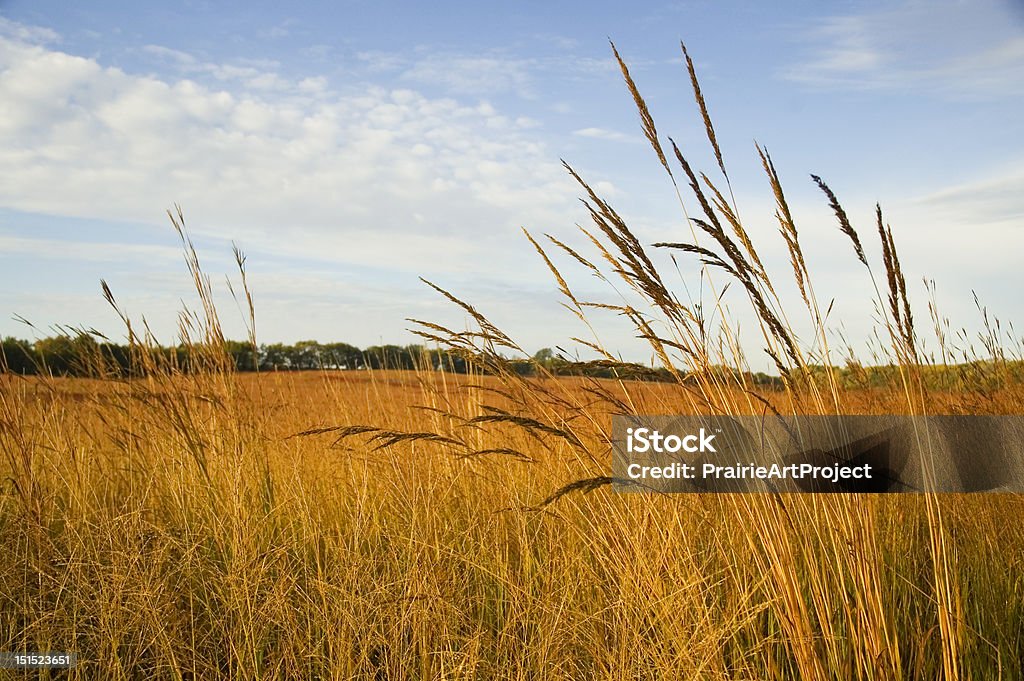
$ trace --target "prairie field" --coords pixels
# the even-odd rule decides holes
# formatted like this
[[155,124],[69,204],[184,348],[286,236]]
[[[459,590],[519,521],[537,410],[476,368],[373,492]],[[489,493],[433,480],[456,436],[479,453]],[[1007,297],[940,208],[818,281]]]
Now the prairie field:
[[[609,474],[602,452],[612,413],[628,404],[639,413],[685,413],[692,405],[684,385],[581,378],[506,378],[433,372],[353,371],[292,373],[167,375],[126,381],[5,377],[0,382],[0,435],[6,482],[0,502],[0,638],[4,649],[75,650],[81,659],[69,678],[532,678],[868,679],[1017,678],[1024,673],[1023,501],[1016,495],[618,495],[598,481],[566,492],[564,486]],[[845,396],[879,411],[898,406],[899,394],[862,391]],[[1018,390],[993,407],[1020,405]],[[786,392],[766,395],[783,406]]]
[[[178,209],[171,214],[200,303],[182,314],[178,349],[167,354],[141,322],[129,317],[104,281],[103,294],[124,321],[128,345],[117,362],[94,341],[77,378],[57,376],[43,365],[34,377],[0,372],[0,651],[67,651],[79,654],[71,670],[40,670],[41,679],[474,679],[967,680],[1024,678],[1024,506],[1019,494],[618,494],[611,489],[611,425],[613,415],[1023,414],[1022,340],[979,304],[983,330],[970,333],[944,317],[935,302],[913,306],[893,235],[879,205],[868,250],[829,185],[812,175],[839,224],[833,235],[863,267],[876,322],[871,360],[863,362],[833,333],[832,303],[820,304],[778,173],[765,148],[757,146],[789,262],[764,263],[743,222],[690,57],[682,53],[720,180],[694,171],[673,141],[666,147],[624,61],[612,47],[647,138],[683,209],[685,242],[643,244],[623,219],[568,163],[591,219],[577,245],[527,232],[523,247],[537,250],[570,313],[594,334],[570,340],[594,358],[583,362],[527,353],[472,304],[424,279],[468,321],[464,330],[429,320],[408,320],[437,353],[412,370],[245,371],[230,357],[212,291]],[[591,321],[596,310],[615,317],[650,346],[652,366],[628,363],[600,343]],[[258,358],[255,309],[241,252],[235,251],[241,282],[230,291],[248,319],[250,358]],[[664,282],[669,263],[699,275],[702,294],[695,301]],[[587,300],[566,267],[608,286],[611,296]],[[742,344],[730,311],[743,306],[752,320]],[[750,353],[772,360],[773,376],[751,373]],[[795,330],[790,320],[809,320],[809,329]]]

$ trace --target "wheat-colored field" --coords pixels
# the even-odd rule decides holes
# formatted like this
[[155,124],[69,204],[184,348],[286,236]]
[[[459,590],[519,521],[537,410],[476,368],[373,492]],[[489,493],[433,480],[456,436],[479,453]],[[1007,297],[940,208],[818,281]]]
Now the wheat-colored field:
[[[81,659],[70,678],[469,678],[932,679],[958,672],[960,678],[1019,678],[1022,670],[1024,528],[1016,521],[1024,507],[1018,496],[803,496],[621,495],[585,486],[542,504],[565,484],[609,474],[605,439],[616,399],[652,414],[687,410],[683,386],[588,379],[502,379],[422,372],[359,372],[169,376],[131,381],[3,378],[0,384],[0,435],[7,483],[0,498],[0,641],[4,650],[75,650]],[[302,431],[368,424],[393,434],[367,443],[379,430],[340,438],[338,430],[295,436]],[[499,411],[522,419],[471,422]]]

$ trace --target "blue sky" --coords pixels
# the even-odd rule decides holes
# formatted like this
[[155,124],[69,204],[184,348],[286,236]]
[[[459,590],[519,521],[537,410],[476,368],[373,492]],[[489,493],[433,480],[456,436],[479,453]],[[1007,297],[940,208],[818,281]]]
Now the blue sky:
[[[788,279],[787,255],[774,223],[772,198],[754,150],[754,140],[767,146],[786,186],[820,299],[836,301],[833,317],[859,349],[873,327],[870,286],[808,174],[821,174],[837,193],[872,252],[874,203],[880,201],[896,236],[920,320],[928,319],[922,276],[937,280],[939,302],[955,328],[979,326],[971,290],[1002,319],[1022,318],[1024,229],[1024,8],[1020,2],[758,3],[715,2],[625,3],[265,3],[82,3],[0,0],[0,335],[33,336],[16,315],[32,321],[44,334],[54,324],[83,325],[123,337],[118,320],[102,299],[98,279],[105,278],[131,316],[145,317],[160,338],[174,341],[177,309],[195,301],[166,209],[180,203],[214,284],[228,334],[244,337],[241,318],[223,282],[232,271],[231,242],[245,250],[257,308],[257,332],[262,341],[341,340],[360,345],[414,342],[403,318],[416,316],[460,327],[466,320],[417,280],[423,275],[472,302],[531,350],[588,332],[559,306],[557,289],[519,227],[586,247],[574,225],[588,220],[559,158],[566,159],[621,212],[644,243],[684,240],[689,234],[668,180],[646,142],[607,43],[612,38],[626,59],[664,137],[671,134],[695,165],[716,177],[678,48],[684,39],[697,66],[744,220],[770,270]],[[618,319],[600,318],[601,341],[636,360],[648,356]],[[593,299],[615,302],[615,293],[582,274],[572,282]],[[683,259],[677,287],[699,296],[699,266]],[[753,328],[741,296],[726,299],[735,321]],[[664,253],[656,261],[677,277]]]

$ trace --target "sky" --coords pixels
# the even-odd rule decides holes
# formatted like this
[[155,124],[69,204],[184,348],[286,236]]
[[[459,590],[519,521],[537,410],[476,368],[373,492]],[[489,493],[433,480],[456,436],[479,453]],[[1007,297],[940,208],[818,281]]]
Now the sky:
[[[178,310],[197,302],[167,209],[181,206],[229,336],[245,338],[244,317],[225,281],[238,282],[231,244],[243,250],[256,308],[256,333],[262,342],[343,341],[358,345],[415,343],[408,317],[465,328],[466,316],[419,280],[425,277],[476,306],[529,351],[556,345],[574,352],[573,336],[594,340],[589,330],[562,308],[557,286],[523,232],[550,234],[593,256],[577,226],[589,224],[580,189],[560,164],[564,158],[623,216],[642,242],[687,241],[691,235],[671,184],[646,140],[608,42],[614,41],[650,108],[664,144],[671,135],[694,166],[720,180],[688,82],[679,42],[685,41],[697,69],[743,219],[770,272],[789,282],[791,270],[754,142],[766,146],[786,188],[819,300],[833,303],[830,322],[862,349],[877,325],[871,284],[809,174],[822,176],[837,193],[875,261],[874,209],[879,202],[893,231],[920,326],[928,327],[925,279],[934,279],[941,313],[973,334],[981,322],[974,297],[1003,321],[1021,320],[1024,278],[1024,2],[1003,0],[903,2],[531,2],[510,3],[432,2],[93,2],[0,0],[0,336],[41,337],[58,325],[91,328],[123,340],[124,326],[100,293],[103,278],[130,317],[147,322],[161,341],[176,342]],[[708,287],[695,260],[660,251],[651,255],[681,299],[711,304]],[[648,361],[650,354],[621,318],[596,316],[599,341],[631,360]],[[725,301],[755,366],[761,366],[759,339],[743,298],[734,290]],[[619,303],[615,290],[555,258],[582,298]],[[781,295],[800,310],[793,285]]]

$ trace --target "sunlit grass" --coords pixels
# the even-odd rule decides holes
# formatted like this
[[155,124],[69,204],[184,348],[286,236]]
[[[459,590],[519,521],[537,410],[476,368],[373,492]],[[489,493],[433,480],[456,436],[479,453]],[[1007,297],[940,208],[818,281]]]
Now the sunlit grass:
[[[647,136],[673,185],[684,175],[704,217],[691,219],[693,243],[662,244],[735,285],[758,318],[760,338],[781,377],[779,389],[754,384],[732,327],[676,297],[623,219],[576,172],[594,222],[577,245],[528,237],[549,266],[570,310],[586,325],[594,308],[616,311],[650,346],[670,381],[656,383],[579,377],[523,376],[507,358],[521,349],[478,310],[436,284],[434,288],[474,321],[468,331],[414,320],[421,335],[476,367],[466,376],[429,370],[235,374],[227,358],[212,291],[178,213],[170,215],[181,236],[202,312],[182,315],[181,335],[191,354],[187,369],[152,352],[154,340],[123,314],[138,379],[109,374],[96,357],[95,380],[0,375],[0,551],[0,651],[76,651],[81,659],[71,678],[580,679],[1010,679],[1024,677],[1024,632],[1022,503],[1017,495],[617,495],[610,489],[610,421],[614,414],[735,413],[823,414],[1022,413],[1018,358],[1002,354],[996,333],[985,357],[957,356],[939,312],[931,310],[942,357],[926,361],[891,232],[877,212],[884,259],[872,266],[831,189],[816,178],[839,221],[838,235],[867,269],[884,343],[881,367],[862,367],[851,357],[835,363],[794,222],[771,160],[759,147],[803,307],[817,323],[811,351],[789,328],[787,310],[740,219],[705,103],[688,55],[685,60],[726,190],[693,171],[673,143],[667,155],[650,113],[624,63],[620,62]],[[579,299],[548,248],[587,274],[629,288],[620,305]],[[599,358],[588,366],[615,370],[617,358],[598,343],[578,339]],[[252,331],[256,312],[238,259]]]

